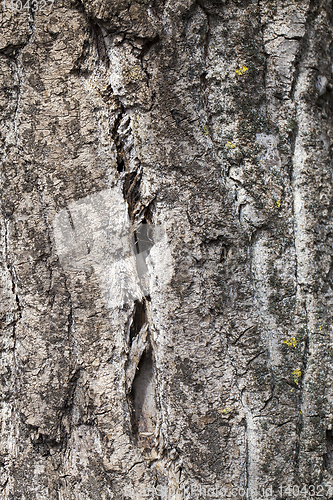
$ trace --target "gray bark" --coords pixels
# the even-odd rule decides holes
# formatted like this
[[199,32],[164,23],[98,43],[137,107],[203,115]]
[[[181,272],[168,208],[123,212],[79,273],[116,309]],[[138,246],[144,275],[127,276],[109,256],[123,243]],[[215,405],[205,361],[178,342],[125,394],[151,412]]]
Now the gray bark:
[[6,500],[212,499],[225,497],[256,500],[273,494],[273,498],[333,497],[332,370],[333,239],[332,214],[333,5],[329,0],[74,0],[36,1],[27,6],[7,1],[1,3],[0,66],[1,215],[0,224],[1,391],[0,498]]

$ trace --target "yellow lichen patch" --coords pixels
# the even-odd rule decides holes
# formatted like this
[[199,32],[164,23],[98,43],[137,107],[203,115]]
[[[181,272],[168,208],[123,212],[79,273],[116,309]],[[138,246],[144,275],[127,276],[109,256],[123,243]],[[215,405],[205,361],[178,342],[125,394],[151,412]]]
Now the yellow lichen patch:
[[289,346],[295,347],[297,343],[297,340],[294,338],[288,338],[290,339],[286,339],[285,338],[284,343]]
[[123,69],[122,74],[126,84],[139,80],[141,76],[141,70],[139,66],[128,66]]
[[245,74],[248,69],[244,64],[241,68],[236,69],[236,74],[240,76],[244,74]]
[[205,125],[204,128],[204,133],[205,135],[209,135],[209,130],[207,125]]
[[225,146],[226,149],[234,149],[236,146],[232,143],[229,141],[228,140]]
[[221,409],[221,413],[224,415],[228,415],[227,414],[231,413],[232,410],[230,408],[226,408],[222,410]]
[[297,369],[296,369],[292,372],[292,376],[293,374],[295,384],[298,385],[299,380],[301,376],[301,370]]
[[281,204],[279,200],[276,200],[276,204],[279,209],[281,206]]

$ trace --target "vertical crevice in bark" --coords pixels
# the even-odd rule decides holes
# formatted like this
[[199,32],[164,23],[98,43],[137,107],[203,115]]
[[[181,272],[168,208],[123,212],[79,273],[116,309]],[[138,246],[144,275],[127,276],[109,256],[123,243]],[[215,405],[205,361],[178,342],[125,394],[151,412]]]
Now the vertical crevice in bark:
[[[147,275],[146,257],[154,243],[150,238],[149,225],[152,221],[151,204],[145,206],[141,201],[141,195],[140,191],[143,172],[141,163],[135,152],[130,112],[127,108],[127,104],[123,104],[121,96],[116,95],[110,85],[110,94],[113,100],[113,122],[110,134],[115,146],[118,180],[118,184],[122,187],[123,198],[127,202],[129,219],[132,225],[132,243],[136,261],[137,273],[141,283],[142,298],[134,301],[132,314],[129,323],[125,326],[126,350],[128,354],[125,364],[125,387],[130,414],[132,439],[135,446],[141,450],[146,450],[145,454],[149,454],[153,447],[156,418],[154,356],[147,318],[147,302],[149,298],[144,282]],[[133,50],[140,65],[147,78],[148,88],[150,76],[145,65],[145,58],[154,46],[159,43],[159,35],[150,39],[126,40],[124,51],[128,45],[132,46]],[[96,42],[99,56],[103,61],[107,56],[107,50],[102,43],[103,33],[96,29]],[[133,84],[137,77],[131,73],[131,66],[123,68],[121,60],[120,62],[125,85]],[[109,72],[113,69],[104,64]]]
[[125,154],[123,150],[122,144],[120,136],[119,129],[121,123],[124,116],[124,109],[123,105],[120,102],[117,114],[111,134],[113,140],[116,148],[116,152],[117,170],[120,173],[126,171]]
[[[14,313],[13,326],[13,361],[14,365],[13,367],[14,383],[14,387],[16,391],[18,391],[17,382],[17,374],[16,351],[16,330],[17,324],[22,318],[22,308],[18,293],[17,282],[17,277],[15,269],[13,264],[10,260],[9,255],[9,222],[7,219],[5,222],[5,252],[6,264],[9,274],[11,278],[12,286],[12,292],[15,298],[17,309]],[[13,397],[16,398],[16,395]]]
[[108,70],[110,65],[109,57],[108,56],[103,34],[102,30],[98,24],[96,23],[91,22],[92,31],[93,39],[96,45],[99,63],[102,63],[103,66],[104,64],[105,70]]
[[128,204],[128,210],[131,221],[134,222],[135,216],[139,209],[140,195],[140,185],[142,176],[142,172],[139,170],[133,172],[127,173],[124,178],[123,191],[124,198]]
[[132,417],[132,431],[140,447],[143,447],[145,453],[150,452],[153,445],[156,420],[155,386],[154,375],[154,367],[152,347],[149,345],[144,352],[137,368],[137,374],[133,382],[133,386],[130,395],[133,410]]
[[125,367],[126,373],[126,382],[129,406],[131,415],[131,431],[134,442],[144,453],[149,455],[153,447],[156,422],[156,397],[155,392],[156,386],[154,370],[154,355],[149,331],[147,313],[147,303],[145,299],[141,301],[135,301],[131,324],[129,334],[129,356]]
[[152,245],[152,243],[149,239],[148,234],[147,222],[145,218],[141,221],[141,222],[139,226],[137,228],[135,232],[135,252],[137,255],[144,252],[148,252],[150,249]]
[[[63,418],[68,415],[69,419],[68,423],[71,428],[71,419],[73,410],[75,393],[80,376],[83,369],[84,368],[80,367],[75,369],[73,375],[69,379],[68,384],[67,395],[64,401],[64,405],[61,409],[62,417]],[[70,428],[67,436],[66,432],[62,436],[64,443],[66,444],[65,440],[69,434],[71,430]],[[62,421],[62,432],[65,428]]]
[[130,328],[130,332],[129,341],[130,345],[131,345],[134,339],[139,333],[142,327],[145,325],[146,321],[146,313],[145,302],[143,299],[142,301],[136,300],[134,303],[134,312],[132,318],[132,322]]
[[243,422],[245,430],[245,460],[244,464],[245,474],[244,473],[245,481],[245,488],[247,492],[249,492],[250,484],[250,460],[249,441],[249,437],[247,419],[245,418],[244,417]]
[[331,474],[333,474],[333,434],[332,429],[327,429],[326,432],[326,453],[324,456],[324,468]]
[[18,141],[17,124],[18,118],[21,99],[22,88],[23,76],[21,64],[19,59],[20,55],[19,53],[16,59],[17,74],[18,82],[18,93],[16,106],[14,114],[13,123],[14,128],[13,133],[14,131],[15,144],[17,145]]
[[[291,147],[291,151],[290,166],[288,171],[288,175],[290,184],[292,183],[293,175],[293,158],[295,153],[296,141],[297,137],[299,133],[298,124],[296,120],[296,118],[292,118],[290,122],[289,141],[290,139]],[[297,266],[296,268],[296,274],[297,272]]]

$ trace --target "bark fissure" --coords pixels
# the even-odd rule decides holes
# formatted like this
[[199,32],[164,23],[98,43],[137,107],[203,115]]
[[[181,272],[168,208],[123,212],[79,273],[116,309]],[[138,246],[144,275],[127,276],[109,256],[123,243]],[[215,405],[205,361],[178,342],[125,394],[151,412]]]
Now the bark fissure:
[[146,299],[135,301],[129,338],[130,346],[129,355],[125,366],[126,374],[126,388],[131,416],[131,426],[132,436],[136,445],[142,448],[145,455],[150,455],[155,442],[155,433],[157,420],[156,407],[156,390],[154,354],[149,330],[147,313],[146,310],[147,304]]
[[20,111],[20,106],[22,89],[23,79],[23,74],[21,65],[19,59],[19,55],[16,59],[17,72],[18,84],[18,93],[16,107],[14,113],[13,123],[14,129],[14,135],[16,146],[18,143],[18,135],[17,126],[18,118]]
[[[18,292],[18,281],[14,265],[11,261],[9,255],[9,227],[10,221],[5,219],[5,252],[6,264],[9,275],[11,279],[12,287],[12,292],[15,298],[17,309],[14,313],[14,316],[12,324],[13,326],[13,361],[14,386],[16,391],[18,392],[17,379],[17,375],[16,348],[16,328],[18,323],[22,318],[23,307],[22,307]],[[18,315],[18,317],[15,316]]]
[[111,132],[111,136],[114,142],[116,149],[117,172],[121,173],[126,171],[126,165],[125,161],[126,159],[125,154],[123,150],[119,130],[119,128],[125,113],[125,109],[121,103],[119,103],[118,114],[117,112],[117,117],[114,123],[113,129]]
[[326,430],[326,453],[324,456],[324,465],[327,471],[331,473],[332,475],[333,471],[333,435],[332,430]]

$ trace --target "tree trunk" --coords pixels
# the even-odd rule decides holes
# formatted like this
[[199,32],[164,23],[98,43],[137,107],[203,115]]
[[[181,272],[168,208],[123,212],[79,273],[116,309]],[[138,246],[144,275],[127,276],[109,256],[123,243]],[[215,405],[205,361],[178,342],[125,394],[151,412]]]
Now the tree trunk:
[[332,216],[333,5],[329,0],[59,0],[3,1],[1,5],[0,70],[1,212],[0,236],[1,264],[1,409],[0,498],[6,500],[235,499],[333,497],[332,370],[333,239]]

